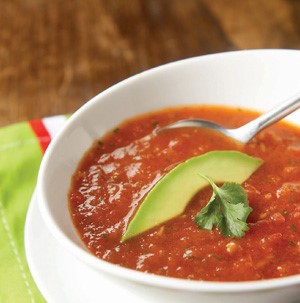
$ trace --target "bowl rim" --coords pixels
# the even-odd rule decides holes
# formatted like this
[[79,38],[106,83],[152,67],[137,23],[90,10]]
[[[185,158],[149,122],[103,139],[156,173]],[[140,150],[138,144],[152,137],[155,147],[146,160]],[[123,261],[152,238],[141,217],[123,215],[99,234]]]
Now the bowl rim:
[[52,141],[46,151],[42,160],[37,180],[37,196],[42,217],[52,234],[62,246],[80,260],[95,269],[117,277],[127,279],[136,282],[153,286],[186,291],[212,293],[238,293],[247,291],[251,292],[255,291],[276,289],[289,286],[300,285],[300,274],[285,277],[262,280],[229,282],[200,281],[169,277],[151,274],[113,264],[98,258],[83,248],[74,243],[71,239],[67,237],[57,225],[51,214],[48,204],[49,203],[44,189],[47,170],[47,164],[51,155],[55,150],[68,129],[72,127],[73,123],[87,110],[96,102],[101,102],[102,99],[113,91],[121,89],[129,83],[133,82],[141,77],[154,75],[158,70],[169,69],[190,62],[205,60],[213,60],[217,57],[258,55],[265,54],[282,54],[287,55],[292,54],[296,54],[300,56],[300,50],[286,49],[252,49],[250,50],[242,50],[223,52],[193,57],[180,60],[161,65],[144,71],[119,82],[106,89],[82,105],[68,120],[63,128]]

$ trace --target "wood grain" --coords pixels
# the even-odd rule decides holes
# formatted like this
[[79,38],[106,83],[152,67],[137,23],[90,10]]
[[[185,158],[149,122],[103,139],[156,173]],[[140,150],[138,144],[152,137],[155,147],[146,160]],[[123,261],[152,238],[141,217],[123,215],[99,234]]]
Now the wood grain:
[[300,1],[294,0],[138,0],[75,0],[71,1],[53,0],[2,0],[0,12],[0,126],[19,121],[52,115],[73,112],[90,98],[118,81],[149,68],[172,61],[193,56],[232,50],[258,48],[300,48]]

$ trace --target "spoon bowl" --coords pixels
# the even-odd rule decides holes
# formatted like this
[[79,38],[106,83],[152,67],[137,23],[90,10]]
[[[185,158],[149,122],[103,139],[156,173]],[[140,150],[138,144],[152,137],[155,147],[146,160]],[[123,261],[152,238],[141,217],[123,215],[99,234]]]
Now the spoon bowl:
[[238,128],[234,129],[227,129],[222,126],[211,121],[200,119],[188,119],[177,121],[173,123],[158,129],[158,133],[159,132],[169,129],[185,127],[197,127],[209,129],[216,131],[232,139],[245,144],[249,142],[256,134],[265,128],[285,117],[299,108],[300,108],[300,93],[298,93],[272,109],[264,114],[242,126]]

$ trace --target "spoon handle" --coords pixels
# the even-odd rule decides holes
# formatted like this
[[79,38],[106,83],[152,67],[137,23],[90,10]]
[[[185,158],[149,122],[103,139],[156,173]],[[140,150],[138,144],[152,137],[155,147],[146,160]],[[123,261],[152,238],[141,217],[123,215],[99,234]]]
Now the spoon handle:
[[249,141],[254,135],[268,126],[276,122],[285,117],[289,114],[300,108],[300,94],[298,93],[288,99],[284,102],[250,122],[239,128],[239,130],[245,134],[246,132],[248,137],[243,139],[245,142]]
[[281,104],[277,106],[268,112],[259,117],[256,121],[259,125],[259,130],[260,130],[276,122],[285,117],[296,110],[300,107],[300,95],[298,94],[290,98]]

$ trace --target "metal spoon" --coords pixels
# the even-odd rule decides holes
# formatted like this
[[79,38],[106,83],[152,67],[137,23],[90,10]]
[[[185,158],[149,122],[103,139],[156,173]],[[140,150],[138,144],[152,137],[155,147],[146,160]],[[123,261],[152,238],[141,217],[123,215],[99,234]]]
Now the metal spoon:
[[158,133],[164,130],[175,128],[186,127],[200,127],[214,130],[223,134],[226,136],[242,143],[246,143],[250,141],[257,133],[291,113],[300,108],[300,92],[298,94],[290,98],[281,104],[257,118],[246,124],[238,128],[234,129],[227,129],[213,122],[207,120],[195,119],[191,119],[181,120],[168,125],[158,129]]

